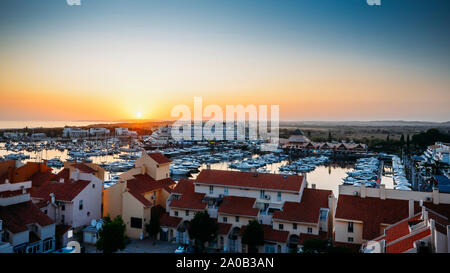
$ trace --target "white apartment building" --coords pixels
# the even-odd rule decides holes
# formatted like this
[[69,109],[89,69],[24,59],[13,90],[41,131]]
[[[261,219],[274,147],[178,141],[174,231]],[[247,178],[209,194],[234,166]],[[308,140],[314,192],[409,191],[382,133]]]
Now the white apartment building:
[[202,170],[195,180],[181,180],[172,192],[167,203],[168,214],[160,224],[166,228],[166,234],[161,237],[180,243],[189,243],[190,239],[187,231],[187,227],[197,211],[207,210],[211,217],[217,219],[218,227],[218,235],[217,240],[208,246],[231,252],[246,252],[246,246],[242,244],[242,234],[247,224],[252,220],[257,220],[264,227],[265,245],[261,247],[260,252],[272,253],[277,252],[287,252],[303,241],[300,239],[306,236],[310,238],[326,238],[328,233],[332,228],[332,218],[335,201],[332,191],[307,188],[307,183],[302,176],[214,170]]
[[92,136],[101,136],[108,135],[110,134],[110,130],[105,128],[90,128],[89,130],[89,134]]
[[0,181],[0,253],[33,253],[52,252],[55,247],[55,224],[53,220],[38,209],[36,205],[32,203],[30,196],[30,190],[32,185],[31,181],[12,183],[7,178]]
[[85,226],[90,225],[92,220],[101,218],[103,181],[95,175],[96,171],[84,164],[81,163],[77,164],[72,164],[70,168],[65,168],[53,178],[48,181],[37,190],[33,190],[31,193],[32,200],[41,210],[59,225],[69,226],[66,232],[70,229],[78,229]]
[[[425,225],[429,225],[422,211],[432,211],[441,217],[439,222],[442,226],[441,231],[440,238],[448,238],[448,220],[450,216],[450,194],[440,193],[438,189],[434,188],[432,192],[426,192],[406,191],[391,189],[387,189],[382,185],[378,188],[366,188],[364,185],[359,187],[339,185],[339,194],[334,223],[334,240],[336,245],[348,246],[352,247],[356,250],[366,244],[388,234],[391,227],[397,225],[397,223],[406,219],[412,219],[416,217],[420,214]],[[403,252],[409,250],[409,252],[418,250],[391,247],[387,252]],[[412,225],[409,232],[397,238],[397,239],[414,233]],[[449,251],[440,247],[435,249],[437,251]],[[392,243],[389,238],[386,243]],[[438,245],[446,244],[441,241]]]
[[81,137],[85,137],[89,136],[89,130],[87,130],[79,128],[64,128],[63,131],[62,136],[65,137],[74,138]]

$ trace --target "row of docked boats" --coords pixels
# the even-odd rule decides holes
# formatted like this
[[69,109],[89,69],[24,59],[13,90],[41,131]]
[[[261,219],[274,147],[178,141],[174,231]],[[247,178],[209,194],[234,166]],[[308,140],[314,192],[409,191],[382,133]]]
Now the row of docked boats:
[[404,165],[402,164],[401,160],[398,156],[394,155],[393,157],[392,155],[392,165],[393,175],[394,189],[410,191],[411,189],[411,184],[407,179],[405,173]]
[[347,177],[343,179],[343,183],[346,185],[360,186],[363,184],[368,187],[376,187],[379,181],[379,177],[380,161],[375,157],[371,157],[367,158],[362,158],[358,159],[355,165],[355,170],[347,172]]
[[243,170],[247,170],[254,169],[259,171],[260,172],[267,172],[267,170],[263,168],[269,164],[277,163],[287,159],[288,157],[287,155],[283,154],[276,154],[270,153],[268,154],[264,154],[264,155],[252,158],[248,158],[241,161],[234,162],[229,164],[230,169],[231,168]]
[[322,155],[320,156],[312,156],[301,158],[292,162],[289,164],[279,167],[279,169],[280,173],[285,174],[307,173],[313,171],[317,166],[322,165],[329,161],[329,157]]

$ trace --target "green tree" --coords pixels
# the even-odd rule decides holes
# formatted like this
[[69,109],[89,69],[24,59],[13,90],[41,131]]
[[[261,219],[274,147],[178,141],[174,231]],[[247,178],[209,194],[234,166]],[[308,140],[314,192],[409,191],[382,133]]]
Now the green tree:
[[203,252],[205,248],[204,245],[207,242],[212,242],[217,236],[217,232],[218,228],[217,224],[209,215],[207,211],[202,211],[196,213],[189,226],[188,232],[191,239],[194,239],[195,243],[196,251]]
[[409,149],[410,143],[410,136],[408,133],[406,141],[406,145]]
[[331,142],[332,140],[332,135],[330,131],[329,130],[328,137],[328,142]]
[[400,138],[400,145],[403,146],[405,145],[405,138],[403,134],[402,134]]
[[146,225],[146,229],[149,234],[149,235],[153,240],[153,244],[155,243],[156,237],[161,230],[162,230],[160,224],[161,211],[153,207],[152,209],[150,223]]
[[97,242],[96,246],[98,250],[103,251],[103,253],[112,253],[125,248],[125,241],[126,237],[125,234],[126,226],[122,219],[120,215],[113,219],[113,220],[108,216],[103,219],[103,225],[99,232],[99,238]]
[[242,236],[242,243],[248,245],[248,252],[251,253],[256,253],[258,248],[258,246],[264,245],[264,231],[262,227],[257,220],[253,220],[249,222],[249,223],[245,228],[244,232]]

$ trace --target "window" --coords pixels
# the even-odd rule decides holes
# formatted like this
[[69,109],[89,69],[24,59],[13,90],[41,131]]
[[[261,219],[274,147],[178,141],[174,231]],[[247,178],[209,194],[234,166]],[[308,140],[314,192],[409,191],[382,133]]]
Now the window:
[[277,195],[277,201],[281,201],[281,192],[278,192]]
[[228,195],[228,187],[225,187],[224,190],[224,195]]
[[79,210],[82,210],[83,208],[83,200],[80,200],[79,203]]
[[94,190],[95,188],[95,184],[93,182],[92,187]]
[[265,195],[265,191],[264,190],[260,190],[260,198],[263,199],[264,199]]
[[284,227],[283,224],[279,224],[279,230],[283,230]]
[[186,210],[185,213],[186,216],[189,216],[189,210]]
[[174,211],[174,215],[177,216],[178,216],[178,211]]
[[157,194],[155,190],[153,193],[153,196],[156,196]]
[[328,210],[325,209],[321,209],[320,212],[320,220],[326,220],[328,215]]
[[236,216],[235,218],[236,222],[239,222],[239,216]]
[[297,224],[295,223],[293,223],[293,229],[296,230],[297,228]]
[[53,240],[51,239],[46,239],[45,241],[44,239],[43,246],[43,251],[46,252],[52,249],[53,247]]
[[348,237],[348,242],[352,243],[353,242],[353,238],[352,237]]
[[44,212],[47,216],[48,211],[46,210],[44,210]]
[[209,194],[213,194],[214,190],[214,186],[209,186]]
[[130,220],[130,226],[133,228],[140,228],[138,229],[142,228],[142,220],[141,218],[131,217]]
[[349,233],[353,233],[353,222],[348,222],[348,231]]
[[307,230],[308,233],[312,233],[312,228],[310,227],[308,227]]
[[63,223],[64,225],[65,221],[65,215],[61,215],[61,223]]
[[61,205],[61,210],[64,211],[65,211],[65,205],[63,205],[65,204]]
[[87,216],[89,217],[90,216],[90,212],[87,212]]
[[227,223],[227,217],[223,217],[223,222],[226,223]]

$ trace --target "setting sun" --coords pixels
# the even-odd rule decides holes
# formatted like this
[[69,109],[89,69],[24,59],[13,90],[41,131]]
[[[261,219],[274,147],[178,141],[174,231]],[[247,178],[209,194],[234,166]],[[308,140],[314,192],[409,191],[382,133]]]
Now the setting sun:
[[137,118],[142,118],[142,113],[141,112],[137,112],[136,115]]

